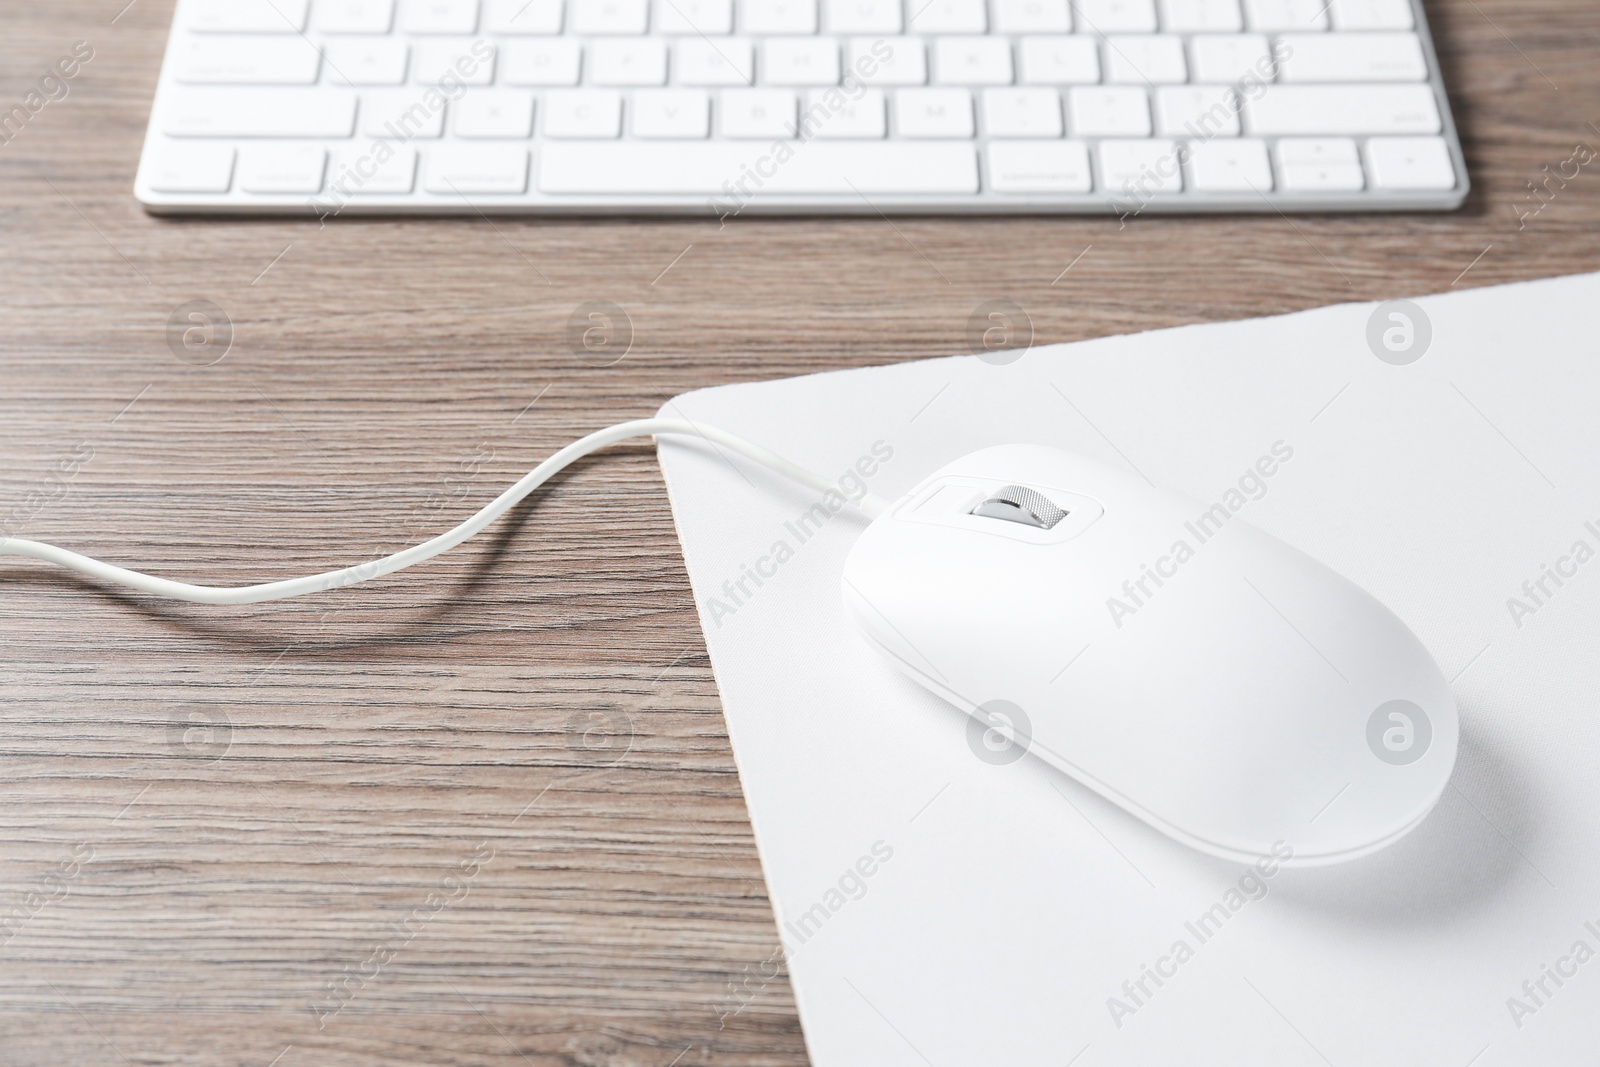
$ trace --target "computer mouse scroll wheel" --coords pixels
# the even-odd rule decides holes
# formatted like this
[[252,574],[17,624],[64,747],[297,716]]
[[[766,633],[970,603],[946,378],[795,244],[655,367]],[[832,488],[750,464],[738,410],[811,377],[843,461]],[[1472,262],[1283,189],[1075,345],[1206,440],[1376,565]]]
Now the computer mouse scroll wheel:
[[1068,513],[1039,492],[1023,486],[1008,485],[989,494],[973,511],[974,515],[1004,520],[1047,530],[1059,523]]

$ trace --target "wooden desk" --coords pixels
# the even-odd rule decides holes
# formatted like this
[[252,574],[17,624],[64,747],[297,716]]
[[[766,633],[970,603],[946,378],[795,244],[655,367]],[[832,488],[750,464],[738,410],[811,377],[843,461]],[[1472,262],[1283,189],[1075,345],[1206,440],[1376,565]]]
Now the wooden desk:
[[[762,976],[777,939],[653,449],[639,444],[579,466],[508,523],[420,571],[314,598],[243,609],[209,609],[120,595],[22,560],[0,563],[0,1057],[14,1065],[767,1065],[806,1059],[787,981]],[[97,50],[71,91],[1,149],[0,516],[20,533],[198,582],[243,583],[344,564],[401,546],[461,518],[560,444],[696,387],[959,352],[978,302],[1008,296],[1028,310],[1040,343],[1600,269],[1600,175],[1591,164],[1520,228],[1515,206],[1536,207],[1525,186],[1600,137],[1600,35],[1590,0],[1451,0],[1430,7],[1476,187],[1466,210],[1452,215],[1110,220],[686,221],[196,221],[147,218],[130,192],[172,4],[122,0],[11,4],[0,55],[5,107],[78,38]],[[615,366],[587,366],[564,341],[569,314],[592,299],[625,307],[635,329],[632,350]],[[180,362],[166,339],[172,309],[197,298],[221,305],[233,323],[232,350],[210,367]]]

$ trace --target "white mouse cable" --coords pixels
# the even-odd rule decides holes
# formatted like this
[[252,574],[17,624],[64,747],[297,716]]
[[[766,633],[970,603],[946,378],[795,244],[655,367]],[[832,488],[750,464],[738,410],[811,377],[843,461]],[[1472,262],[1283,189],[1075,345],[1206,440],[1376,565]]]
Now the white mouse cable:
[[[118,567],[50,544],[15,538],[0,539],[0,555],[13,555],[41,560],[136,590],[190,602],[221,605],[242,605],[292,597],[351,585],[406,568],[440,555],[474,536],[564,468],[594,451],[629,438],[662,435],[694,436],[726,448],[813,490],[843,494],[837,483],[790,462],[768,449],[731,433],[684,420],[654,418],[629,421],[595,431],[556,452],[470,518],[434,538],[385,557],[346,568],[298,578],[241,587],[209,587],[173,581]],[[889,503],[869,493],[854,501],[869,519],[886,511]]]

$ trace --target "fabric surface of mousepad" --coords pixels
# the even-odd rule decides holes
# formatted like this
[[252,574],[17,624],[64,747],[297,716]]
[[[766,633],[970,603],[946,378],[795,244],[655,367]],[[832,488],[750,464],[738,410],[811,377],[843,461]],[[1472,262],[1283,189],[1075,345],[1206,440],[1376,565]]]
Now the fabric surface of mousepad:
[[1449,678],[1461,710],[1462,745],[1452,781],[1431,816],[1398,844],[1347,865],[1304,869],[1222,862],[1177,844],[1032,756],[998,763],[962,714],[896,672],[858,636],[841,602],[840,569],[865,520],[843,500],[811,493],[695,439],[660,439],[660,456],[770,891],[783,953],[751,965],[713,1010],[721,1019],[774,1008],[773,981],[785,956],[810,1054],[819,1067],[911,1065],[1386,1064],[1450,1067],[1595,1062],[1600,1056],[1600,456],[1600,274],[1372,304],[1340,305],[1291,315],[709,389],[674,398],[660,413],[727,428],[838,481],[841,498],[869,490],[892,500],[951,459],[992,444],[1026,442],[1070,448],[1228,510],[1317,558],[1379,597],[1416,632]]

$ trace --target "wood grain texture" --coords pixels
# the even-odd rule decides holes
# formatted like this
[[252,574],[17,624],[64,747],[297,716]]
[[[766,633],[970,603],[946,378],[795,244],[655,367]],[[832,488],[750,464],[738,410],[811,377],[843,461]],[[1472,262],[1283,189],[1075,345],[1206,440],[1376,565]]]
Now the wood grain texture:
[[[0,1063],[24,1065],[779,1065],[806,1061],[788,983],[761,977],[777,937],[654,453],[636,445],[581,464],[490,534],[416,572],[308,600],[211,610],[119,595],[24,561],[0,563]],[[975,305],[1004,296],[1026,308],[1040,343],[1600,269],[1600,177],[1589,167],[1539,207],[1526,188],[1582,144],[1600,144],[1600,26],[1590,0],[1448,0],[1429,7],[1475,184],[1467,209],[1452,215],[1115,219],[610,221],[200,221],[148,218],[130,191],[172,5],[156,0],[7,1],[0,19],[0,101],[7,107],[79,38],[97,51],[71,90],[0,151],[0,519],[13,531],[190,580],[230,583],[286,576],[390,551],[462,517],[561,443],[697,387],[961,352]],[[166,345],[168,315],[194,298],[216,301],[234,322],[233,349],[213,367],[183,364]],[[565,344],[567,316],[589,299],[626,308],[636,340],[616,366],[587,366]]]

